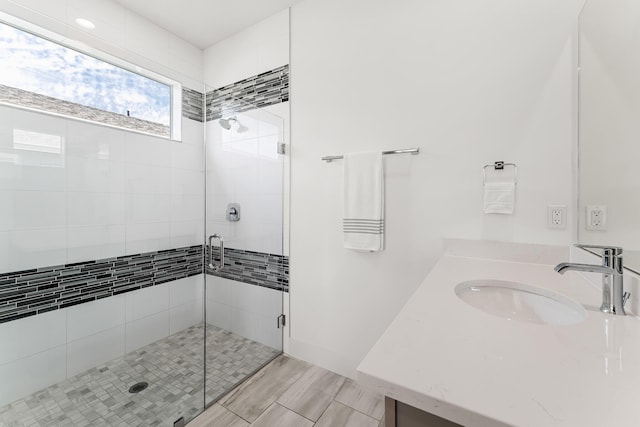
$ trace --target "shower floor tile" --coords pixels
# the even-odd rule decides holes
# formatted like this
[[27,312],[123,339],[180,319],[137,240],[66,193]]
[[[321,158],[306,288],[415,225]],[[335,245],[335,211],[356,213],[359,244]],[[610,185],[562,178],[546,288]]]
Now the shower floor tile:
[[[101,426],[173,426],[173,422],[183,415],[186,421],[192,418],[203,408],[203,342],[204,325],[198,325],[177,333],[126,355],[101,365],[0,408],[0,427]],[[211,325],[207,325],[206,378],[207,402],[215,399],[227,392],[249,375],[279,354],[277,350]],[[139,382],[147,382],[149,387],[136,394],[128,393],[129,388]]]

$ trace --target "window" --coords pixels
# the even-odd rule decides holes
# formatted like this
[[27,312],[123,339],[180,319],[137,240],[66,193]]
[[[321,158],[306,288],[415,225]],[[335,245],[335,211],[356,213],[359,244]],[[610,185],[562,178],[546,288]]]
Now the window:
[[[125,68],[112,64],[124,62],[113,58],[109,62],[87,54],[7,24],[0,22],[0,61],[2,68],[0,75],[0,101],[11,104],[69,116],[165,137],[177,139],[176,129],[172,130],[175,105],[180,104],[172,98],[181,96],[181,87],[178,83],[131,65]],[[137,69],[135,73],[126,68]]]

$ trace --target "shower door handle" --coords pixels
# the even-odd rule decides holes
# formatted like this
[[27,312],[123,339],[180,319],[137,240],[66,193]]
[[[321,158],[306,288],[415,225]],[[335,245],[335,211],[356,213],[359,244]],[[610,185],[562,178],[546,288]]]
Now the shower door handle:
[[[214,234],[209,237],[209,254],[208,267],[214,271],[214,272],[218,272],[224,268],[224,240],[222,235]],[[219,265],[213,265],[213,251],[212,240],[214,239],[218,239],[220,243],[220,261]]]

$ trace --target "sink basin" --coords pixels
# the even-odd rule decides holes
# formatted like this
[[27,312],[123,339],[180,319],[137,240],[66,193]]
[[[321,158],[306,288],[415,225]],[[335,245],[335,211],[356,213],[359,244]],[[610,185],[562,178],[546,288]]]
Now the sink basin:
[[551,325],[569,325],[578,323],[587,318],[586,310],[578,303],[566,297],[541,288],[514,282],[495,280],[475,280],[461,283],[456,286],[455,292],[458,297],[468,304],[487,313],[509,320]]

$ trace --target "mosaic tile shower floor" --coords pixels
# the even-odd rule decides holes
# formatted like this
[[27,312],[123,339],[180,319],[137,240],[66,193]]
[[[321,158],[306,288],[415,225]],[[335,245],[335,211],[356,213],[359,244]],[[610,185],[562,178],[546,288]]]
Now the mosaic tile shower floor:
[[[0,408],[0,427],[103,426],[173,426],[173,422],[181,416],[188,420],[192,418],[203,408],[203,325],[198,325],[177,333],[133,352],[122,358],[118,358]],[[207,324],[207,401],[217,398],[231,389],[240,381],[280,353],[274,349]],[[149,383],[148,388],[136,394],[128,393],[129,386],[141,381]]]

